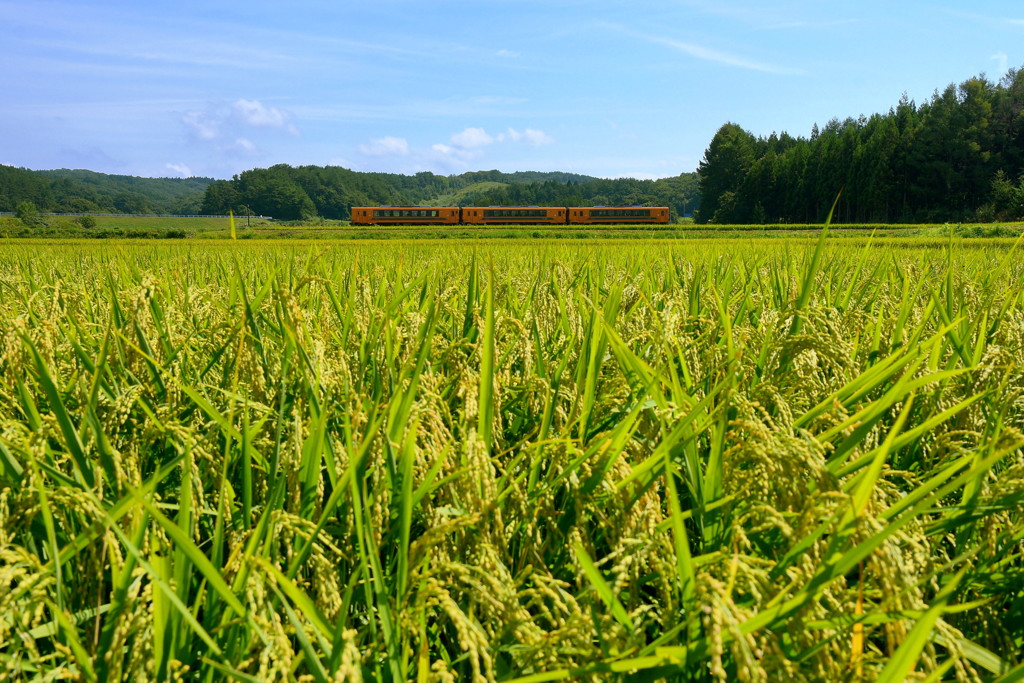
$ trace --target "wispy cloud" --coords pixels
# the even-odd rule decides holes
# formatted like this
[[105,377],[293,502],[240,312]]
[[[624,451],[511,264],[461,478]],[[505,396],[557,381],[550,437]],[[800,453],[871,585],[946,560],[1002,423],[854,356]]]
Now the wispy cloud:
[[192,177],[195,175],[187,165],[179,163],[168,163],[164,166],[181,177]]
[[252,139],[260,130],[295,137],[301,133],[287,112],[254,99],[241,98],[230,104],[222,103],[208,103],[205,108],[186,111],[181,115],[180,120],[192,142],[211,147],[221,152],[235,157],[254,157],[260,154],[260,146]]
[[268,106],[257,100],[243,99],[236,100],[233,106],[234,112],[247,124],[251,126],[280,129],[291,135],[298,135],[299,131],[291,121],[289,115],[276,107]]
[[247,138],[239,137],[229,144],[223,147],[224,151],[240,157],[249,157],[259,155],[259,150],[254,142]]
[[1008,66],[1009,56],[1004,52],[1000,51],[990,57],[990,59],[997,61],[998,67],[997,66],[999,75],[1005,74],[1008,70]]
[[365,155],[370,156],[375,156],[408,155],[410,151],[409,145],[407,140],[403,138],[391,136],[385,136],[385,137],[373,140],[369,143],[359,145],[359,151]]
[[408,171],[419,170],[431,170],[437,172],[453,172],[469,168],[470,164],[486,156],[490,150],[500,147],[509,149],[513,146],[538,147],[555,144],[555,138],[542,130],[534,128],[517,129],[510,127],[500,132],[492,133],[481,127],[468,127],[449,136],[448,141],[435,143],[426,148],[417,148],[410,144],[406,138],[395,136],[385,136],[357,146],[359,153],[378,162],[386,159],[401,166]]
[[498,140],[502,141],[507,139],[513,142],[523,142],[536,147],[553,144],[555,142],[554,138],[543,131],[535,129],[528,128],[521,132],[510,127],[506,132],[498,135]]
[[467,128],[462,131],[452,136],[451,141],[455,146],[466,149],[470,149],[482,147],[493,143],[496,139],[487,134],[483,128]]
[[541,146],[555,143],[554,138],[543,131],[527,127],[523,132],[510,127],[506,130],[492,136],[482,128],[467,128],[451,137],[450,142],[454,147],[466,150],[480,148],[496,143],[510,142],[515,143],[523,143],[533,146]]
[[737,55],[722,51],[709,48],[698,44],[640,32],[612,23],[598,22],[601,27],[644,42],[665,46],[699,60],[721,64],[727,66],[775,74],[788,74],[801,73],[797,70],[753,60]]

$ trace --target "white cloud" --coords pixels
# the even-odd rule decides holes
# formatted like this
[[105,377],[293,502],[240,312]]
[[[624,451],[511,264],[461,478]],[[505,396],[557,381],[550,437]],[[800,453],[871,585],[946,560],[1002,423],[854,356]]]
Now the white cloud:
[[241,98],[230,105],[224,102],[216,103],[208,103],[205,109],[185,112],[180,118],[190,137],[199,142],[210,143],[222,148],[226,146],[239,147],[238,140],[243,139],[253,144],[249,139],[256,129],[266,129],[282,132],[292,136],[299,136],[299,130],[292,121],[290,115],[278,108],[265,105],[258,100]]
[[166,163],[166,168],[176,173],[182,177],[186,178],[195,176],[190,168],[186,164],[170,163]]
[[196,139],[203,141],[211,141],[216,139],[220,135],[219,127],[219,123],[205,112],[188,112],[182,117],[182,121],[190,132]]
[[430,153],[426,156],[427,166],[441,172],[450,172],[467,170],[471,161],[480,157],[484,154],[483,148],[468,149],[440,143],[432,145]]
[[433,158],[463,164],[473,159],[483,155],[483,149],[479,147],[473,148],[469,148],[447,145],[440,143],[432,145]]
[[554,138],[540,130],[527,128],[523,133],[523,137],[528,144],[535,146],[539,146],[551,144],[555,142]]
[[506,49],[499,49],[494,55],[501,58],[518,58],[521,54],[518,52]]
[[407,139],[391,136],[386,136],[382,138],[373,140],[369,143],[359,145],[359,150],[364,154],[370,156],[378,156],[405,155],[409,154],[409,145]]
[[472,149],[486,146],[493,143],[496,140],[485,132],[484,128],[466,128],[461,132],[456,134],[451,137],[451,142],[456,146],[465,149]]
[[541,146],[555,143],[554,138],[546,133],[540,130],[528,128],[521,132],[513,128],[509,128],[506,132],[499,134],[496,139],[500,142],[509,141],[515,143],[523,142],[533,146]]
[[241,98],[234,103],[233,108],[235,115],[244,123],[250,126],[275,128],[283,130],[292,135],[298,135],[298,130],[287,114],[278,108],[264,105],[261,101]]
[[450,136],[448,141],[435,143],[426,148],[411,145],[405,138],[390,136],[379,138],[358,146],[358,151],[366,157],[404,157],[403,164],[441,172],[451,172],[468,169],[472,164],[477,163],[493,146],[517,144],[536,147],[555,143],[554,138],[543,131],[531,128],[520,130],[509,128],[497,134],[491,134],[481,127],[468,127]]

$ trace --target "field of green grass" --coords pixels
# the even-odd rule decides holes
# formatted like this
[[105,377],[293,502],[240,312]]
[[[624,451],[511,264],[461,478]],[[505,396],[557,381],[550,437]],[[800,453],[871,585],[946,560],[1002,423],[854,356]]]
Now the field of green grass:
[[[680,223],[663,225],[555,226],[492,225],[486,226],[353,226],[348,221],[322,220],[282,222],[264,219],[248,219],[236,218],[236,237],[242,239],[347,239],[364,240],[387,239],[508,239],[651,238],[664,239],[724,237],[788,237],[820,232],[824,226],[817,224],[731,225],[695,225],[691,219],[682,219]],[[94,216],[95,226],[83,228],[74,217],[40,217],[35,225],[26,225],[13,216],[0,216],[0,237],[75,238],[189,238],[230,239],[229,219],[216,217],[156,217],[123,215],[119,216]],[[872,224],[831,226],[835,237],[871,234],[904,237],[955,237],[974,238],[1015,237],[1024,232],[1024,223],[1006,223],[990,224],[968,223],[964,224]]]
[[[0,216],[0,236],[11,237],[62,237],[81,238],[164,237],[170,234],[177,237],[198,236],[206,233],[230,235],[229,218],[195,216],[189,217],[180,216],[164,217],[121,215],[109,216],[97,215],[90,217],[95,224],[87,228],[78,223],[78,217],[68,216],[39,216],[33,225],[27,225],[13,216]],[[254,229],[270,225],[274,222],[262,219],[249,219],[248,224]],[[240,232],[248,228],[245,217],[236,219],[236,226]]]
[[0,352],[0,680],[451,681],[1018,681],[1024,678],[1024,253],[1015,240],[749,238],[740,240],[112,241],[0,242],[0,314],[7,323]]

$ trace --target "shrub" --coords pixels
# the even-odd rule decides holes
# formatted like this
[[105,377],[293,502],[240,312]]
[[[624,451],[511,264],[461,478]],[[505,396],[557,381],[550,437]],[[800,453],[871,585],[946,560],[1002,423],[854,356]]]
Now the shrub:
[[33,202],[28,201],[24,201],[17,204],[15,211],[16,217],[28,226],[34,226],[38,225],[42,222],[37,207]]

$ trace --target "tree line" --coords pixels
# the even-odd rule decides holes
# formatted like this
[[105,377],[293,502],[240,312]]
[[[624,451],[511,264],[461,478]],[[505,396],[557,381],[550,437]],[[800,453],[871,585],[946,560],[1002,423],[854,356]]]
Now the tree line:
[[838,194],[842,191],[833,220],[840,223],[900,223],[1013,220],[1024,219],[1024,70],[1011,69],[998,83],[982,75],[935,92],[930,100],[919,105],[905,96],[886,113],[831,121],[819,130],[816,124],[808,138],[773,133],[767,137],[756,137],[733,122],[722,125],[711,141],[697,170],[702,203],[697,217],[700,222],[727,223],[822,223]]
[[232,180],[214,182],[207,188],[201,207],[203,214],[222,214],[230,210],[268,215],[280,220],[349,219],[351,206],[400,205],[668,205],[680,216],[692,212],[698,202],[696,173],[653,181],[629,179],[608,180],[568,173],[478,171],[449,176],[423,172],[412,175],[358,172],[339,167],[300,166],[279,164],[269,168],[249,170],[234,176]]
[[409,175],[352,171],[343,167],[277,165],[238,173],[230,181],[207,178],[144,178],[68,169],[37,171],[0,164],[0,211],[36,216],[41,212],[69,213],[192,214],[222,215],[229,212],[268,215],[280,220],[349,219],[352,205],[668,205],[677,217],[692,213],[700,200],[695,172],[658,180],[602,179],[574,173],[525,171],[506,173],[495,170],[477,171],[447,176],[426,172]]
[[198,212],[207,186],[214,181],[210,178],[144,178],[129,176],[104,174],[86,170],[57,170],[37,171],[0,164],[0,212],[15,212],[20,204],[29,204],[34,211],[62,213],[182,214],[194,214]]

